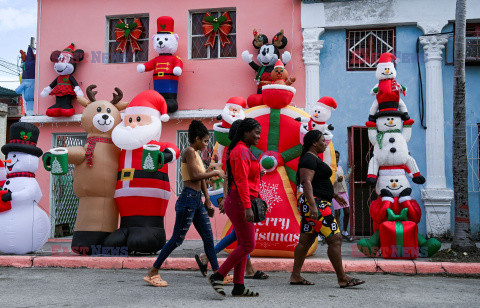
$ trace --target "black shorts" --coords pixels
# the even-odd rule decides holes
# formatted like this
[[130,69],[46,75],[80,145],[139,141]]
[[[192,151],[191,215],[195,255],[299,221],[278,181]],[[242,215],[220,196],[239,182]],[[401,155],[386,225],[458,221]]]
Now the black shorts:
[[299,212],[302,218],[300,226],[301,228],[300,233],[321,234],[327,238],[327,237],[331,236],[340,232],[338,225],[335,219],[331,209],[331,202],[320,199],[315,197],[315,200],[319,214],[319,220],[313,220],[310,216],[310,208],[308,203],[304,194],[299,196],[298,203],[297,203]]

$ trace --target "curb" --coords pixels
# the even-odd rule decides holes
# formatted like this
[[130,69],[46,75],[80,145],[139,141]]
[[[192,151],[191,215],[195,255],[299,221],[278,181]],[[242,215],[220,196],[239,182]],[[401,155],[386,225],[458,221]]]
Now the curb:
[[[55,267],[62,268],[120,269],[146,269],[152,266],[154,258],[150,257],[103,257],[99,256],[95,257],[77,256],[0,256],[0,267],[35,268]],[[345,271],[349,272],[366,273],[393,273],[413,275],[438,274],[465,275],[480,275],[480,263],[424,262],[426,261],[404,260],[387,260],[370,259],[366,260],[343,260],[343,264]],[[290,272],[293,266],[293,259],[265,258],[255,258],[251,260],[255,267],[262,271],[271,272],[279,271]],[[161,269],[169,270],[199,270],[194,258],[168,258]],[[307,259],[304,264],[303,269],[304,272],[334,272],[333,268],[329,260],[323,259]],[[226,258],[218,258],[219,263],[223,262]]]

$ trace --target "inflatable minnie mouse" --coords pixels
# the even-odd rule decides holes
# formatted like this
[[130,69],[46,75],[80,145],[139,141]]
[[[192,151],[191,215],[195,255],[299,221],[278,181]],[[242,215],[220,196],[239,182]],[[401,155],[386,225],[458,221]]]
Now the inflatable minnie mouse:
[[75,111],[72,105],[72,99],[77,96],[83,96],[83,93],[74,77],[72,75],[76,68],[76,64],[82,61],[84,57],[84,51],[79,49],[74,51],[75,46],[72,42],[69,46],[62,51],[57,50],[52,52],[49,59],[54,63],[54,69],[58,76],[49,86],[45,87],[41,93],[42,98],[51,95],[56,96],[56,103],[47,109],[46,115],[52,117],[70,117],[74,115]]

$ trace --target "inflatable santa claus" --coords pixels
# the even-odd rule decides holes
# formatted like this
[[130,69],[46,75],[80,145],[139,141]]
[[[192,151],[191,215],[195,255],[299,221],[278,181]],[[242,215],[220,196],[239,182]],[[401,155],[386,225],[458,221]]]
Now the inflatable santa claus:
[[[168,120],[166,100],[155,90],[147,90],[136,96],[127,107],[125,112],[124,121],[114,128],[112,135],[112,139],[115,145],[121,149],[115,195],[116,202],[121,218],[120,228],[106,238],[104,246],[111,247],[128,247],[128,252],[152,253],[162,248],[165,242],[164,217],[170,196],[170,187],[167,164],[175,161],[180,155],[179,149],[173,144],[159,141],[161,136],[162,122]],[[159,160],[159,166],[154,170],[144,170],[145,164],[142,164],[144,145],[159,145]]]

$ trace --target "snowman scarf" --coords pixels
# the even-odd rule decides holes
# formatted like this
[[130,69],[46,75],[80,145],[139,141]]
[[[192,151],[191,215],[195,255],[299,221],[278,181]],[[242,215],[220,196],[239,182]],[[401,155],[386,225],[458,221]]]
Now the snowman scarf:
[[382,144],[383,138],[386,133],[401,133],[401,131],[400,129],[396,129],[394,130],[389,130],[381,132],[378,132],[376,138],[380,149],[382,149]]

